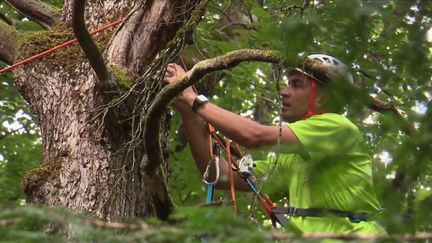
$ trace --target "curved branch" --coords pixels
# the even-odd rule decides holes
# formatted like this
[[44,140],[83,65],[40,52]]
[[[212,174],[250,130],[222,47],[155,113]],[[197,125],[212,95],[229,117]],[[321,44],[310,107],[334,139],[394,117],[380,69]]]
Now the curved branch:
[[101,54],[97,46],[92,39],[85,25],[84,18],[85,6],[86,0],[74,0],[72,10],[72,23],[73,31],[79,43],[91,66],[95,72],[100,82],[103,83],[107,82],[110,78],[110,76],[103,59]]
[[408,122],[406,120],[395,107],[393,104],[384,102],[373,97],[369,96],[368,107],[373,110],[380,113],[384,114],[385,113],[390,113],[395,116],[398,120],[402,121],[401,129],[406,135],[410,135],[409,136],[414,134],[416,130],[414,126]]
[[48,4],[44,2],[37,0],[6,0],[7,3],[19,12],[37,22],[45,28],[47,29],[51,27],[55,22],[55,21],[59,16],[60,11],[58,11],[56,7]]

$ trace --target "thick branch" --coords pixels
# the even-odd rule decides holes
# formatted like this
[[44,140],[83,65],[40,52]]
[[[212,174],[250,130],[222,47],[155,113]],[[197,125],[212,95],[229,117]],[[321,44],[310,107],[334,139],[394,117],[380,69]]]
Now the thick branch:
[[4,22],[0,21],[0,33],[1,31],[0,40],[0,61],[4,62],[9,65],[11,65],[14,61],[17,53],[17,46],[19,35],[19,34],[15,29],[14,27],[9,25]]
[[75,35],[91,66],[95,72],[100,82],[103,83],[107,82],[111,78],[105,64],[102,56],[97,46],[92,39],[85,25],[84,18],[85,6],[86,0],[76,0],[73,2],[72,17],[72,24],[73,30]]
[[406,121],[406,120],[394,106],[394,105],[390,103],[386,103],[373,97],[369,96],[368,107],[373,110],[380,113],[385,114],[383,113],[388,113],[392,114],[395,118],[402,122],[401,128],[400,129],[407,135],[413,135],[416,130],[413,125]]
[[9,219],[4,219],[0,220],[0,227],[6,226],[19,224],[21,221],[21,219],[19,218],[11,218]]
[[59,12],[56,7],[48,4],[42,1],[36,0],[5,0],[8,4],[26,16],[37,22],[45,28],[47,29],[51,27],[55,22],[55,21],[59,16]]
[[6,138],[10,135],[14,135],[14,134],[24,128],[22,127],[20,127],[20,128],[12,130],[7,130],[0,133],[0,141]]
[[159,226],[156,228],[144,223],[137,224],[123,223],[124,222],[105,221],[98,219],[94,219],[96,220],[86,221],[91,225],[100,228],[109,229],[119,231],[126,231],[128,232],[141,230],[149,232],[153,232],[153,234],[159,234],[163,232],[166,232],[176,234],[185,234],[182,230],[178,228],[170,227]]

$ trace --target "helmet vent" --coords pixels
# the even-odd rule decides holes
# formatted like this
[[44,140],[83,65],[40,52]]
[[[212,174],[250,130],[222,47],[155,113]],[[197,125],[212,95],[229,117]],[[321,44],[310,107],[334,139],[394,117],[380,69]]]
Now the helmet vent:
[[306,75],[323,83],[327,83],[329,80],[341,78],[345,80],[352,84],[353,82],[353,78],[349,70],[349,67],[347,66],[341,61],[336,58],[329,55],[323,54],[311,54],[306,57],[305,61],[296,68],[294,70],[302,73]]

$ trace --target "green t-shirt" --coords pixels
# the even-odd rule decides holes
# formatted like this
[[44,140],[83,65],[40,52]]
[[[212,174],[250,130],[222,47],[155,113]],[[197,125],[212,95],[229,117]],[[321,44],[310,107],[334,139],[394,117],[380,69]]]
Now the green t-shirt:
[[[363,138],[358,128],[346,118],[338,114],[328,113],[320,115],[316,115],[308,119],[299,121],[288,125],[302,144],[294,153],[291,146],[281,145],[278,162],[271,175],[271,179],[266,185],[277,187],[271,189],[274,191],[288,191],[288,198],[290,206],[300,208],[312,208],[335,209],[346,211],[376,213],[381,207],[374,192],[372,178],[371,159],[365,147]],[[348,218],[326,217],[297,217],[290,217],[289,227],[302,232],[365,233],[385,233],[384,229],[375,221],[364,221],[357,223],[350,222]],[[269,162],[257,161],[257,175],[264,175],[268,173],[271,166]],[[282,154],[285,149],[290,154]]]

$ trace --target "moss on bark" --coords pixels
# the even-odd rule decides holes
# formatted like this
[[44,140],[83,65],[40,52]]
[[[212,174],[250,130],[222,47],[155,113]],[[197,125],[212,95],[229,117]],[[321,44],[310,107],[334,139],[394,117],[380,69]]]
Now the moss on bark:
[[[21,43],[19,51],[21,60],[36,55],[74,39],[74,35],[71,33],[55,29],[50,29],[52,30],[37,32],[33,32],[24,34],[21,39]],[[77,42],[59,49],[43,57],[45,64],[54,67],[52,68],[60,67],[69,72],[73,72],[75,70],[75,66],[85,61],[87,61],[81,48]],[[93,37],[96,43],[102,52],[107,46],[112,33],[102,33]]]
[[59,173],[61,168],[61,164],[55,164],[54,163],[46,165],[30,170],[24,178],[22,184],[23,190],[27,197],[28,198],[34,198],[34,196],[39,194],[39,188],[52,177],[55,176]]

